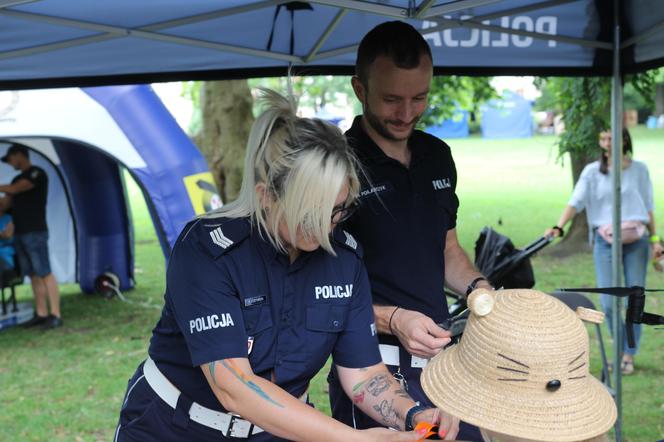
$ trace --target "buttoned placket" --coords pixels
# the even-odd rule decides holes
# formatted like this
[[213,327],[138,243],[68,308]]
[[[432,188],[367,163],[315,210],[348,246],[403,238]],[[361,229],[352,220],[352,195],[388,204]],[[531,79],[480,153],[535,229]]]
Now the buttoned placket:
[[281,284],[279,288],[281,295],[281,302],[276,314],[279,329],[276,340],[275,363],[274,374],[276,383],[282,379],[281,375],[283,370],[288,370],[288,366],[284,366],[288,355],[294,351],[294,345],[298,337],[298,333],[293,329],[299,325],[294,322],[300,319],[297,310],[300,306],[297,305],[298,287],[298,278],[299,272],[310,257],[308,253],[302,254],[291,264],[288,257],[278,253],[273,261],[273,266],[278,266]]

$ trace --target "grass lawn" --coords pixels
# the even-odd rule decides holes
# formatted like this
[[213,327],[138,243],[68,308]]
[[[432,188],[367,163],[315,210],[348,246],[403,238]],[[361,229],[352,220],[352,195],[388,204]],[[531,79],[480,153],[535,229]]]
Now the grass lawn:
[[[151,330],[160,315],[164,286],[164,259],[139,191],[136,186],[130,186],[136,237],[136,289],[126,293],[129,303],[82,294],[76,285],[61,285],[64,327],[48,332],[15,328],[0,333],[0,441],[111,441],[127,380],[145,357]],[[470,253],[480,229],[489,224],[513,239],[515,245],[522,246],[534,240],[548,227],[555,223],[571,192],[570,170],[556,163],[555,137],[536,137],[524,140],[484,141],[478,138],[450,140],[459,173],[458,191],[461,202],[458,230],[461,243]],[[623,379],[624,440],[649,442],[664,438],[664,332],[645,327],[641,354],[636,358],[637,374]],[[548,292],[562,286],[594,286],[594,271],[590,254],[586,253],[565,259],[540,256],[533,259],[538,288]],[[654,184],[660,233],[664,233],[664,162],[664,130],[647,130],[639,127],[633,133],[636,158],[647,161]],[[319,408],[327,411],[324,376],[320,374],[312,384],[312,395]],[[664,296],[654,294],[648,298],[647,311],[664,315]],[[664,275],[650,270],[647,286],[664,288]],[[593,373],[599,370],[595,334],[591,332]],[[31,299],[29,288],[24,286],[19,289],[19,297],[26,301]]]

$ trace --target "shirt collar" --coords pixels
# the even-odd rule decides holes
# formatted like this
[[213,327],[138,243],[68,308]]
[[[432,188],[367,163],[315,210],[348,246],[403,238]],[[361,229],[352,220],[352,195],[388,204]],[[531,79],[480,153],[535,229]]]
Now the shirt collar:
[[260,228],[252,225],[252,240],[263,257],[270,262],[276,262],[289,268],[289,271],[294,271],[299,269],[315,255],[318,253],[327,253],[320,248],[312,252],[301,252],[300,255],[292,265],[290,263],[288,254],[280,251],[271,243],[267,235],[263,232],[261,233]]
[[[351,128],[346,132],[346,136],[360,158],[380,162],[388,162],[397,161],[387,156],[384,152],[365,131],[362,125],[362,114],[354,118]],[[420,130],[414,130],[408,141],[408,145],[411,151],[411,165],[417,163],[430,156],[431,152],[430,148],[420,141]]]

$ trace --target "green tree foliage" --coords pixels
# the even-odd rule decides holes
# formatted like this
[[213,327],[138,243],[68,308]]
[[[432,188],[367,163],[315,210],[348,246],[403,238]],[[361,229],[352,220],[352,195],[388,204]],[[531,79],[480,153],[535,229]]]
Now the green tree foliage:
[[[611,103],[611,78],[587,77],[575,78],[565,77],[537,78],[537,83],[542,91],[542,97],[538,100],[537,108],[541,110],[552,110],[562,115],[565,130],[558,139],[559,156],[562,158],[567,152],[571,155],[573,179],[575,183],[583,167],[590,160],[598,155],[598,133],[603,129],[610,127]],[[627,77],[625,90],[630,92],[630,100],[639,100],[651,109],[654,105],[654,93],[658,71],[647,71],[647,72]]]
[[480,105],[493,98],[497,97],[497,93],[490,84],[491,77],[469,77],[452,75],[450,76],[435,76],[432,81],[429,97],[429,107],[428,111],[421,120],[420,125],[425,127],[430,125],[439,124],[444,120],[452,117],[457,106],[461,109],[476,113]]
[[[291,82],[294,95],[298,98],[300,106],[312,108],[316,112],[324,109],[326,105],[331,104],[339,107],[352,106],[355,114],[361,113],[361,107],[354,98],[354,93],[351,86],[351,76],[312,76],[304,77],[296,76],[291,78]],[[287,77],[276,77],[274,78],[265,78],[249,80],[249,84],[252,89],[259,87],[268,88],[283,92],[287,90]]]
[[198,134],[202,128],[202,109],[200,97],[203,82],[199,81],[187,81],[182,83],[182,96],[188,99],[192,104],[192,115],[189,126],[187,130],[189,134]]
[[[565,128],[558,141],[559,152],[561,156],[568,152],[573,158],[572,163],[577,158],[583,160],[581,166],[585,165],[586,161],[598,153],[598,134],[601,130],[610,126],[610,110],[611,82],[609,78],[585,77],[581,78],[555,78],[554,82]],[[579,169],[574,174],[574,183],[578,179]]]
[[[488,100],[497,96],[496,92],[490,84],[491,77],[435,76],[432,81],[429,97],[429,108],[419,123],[421,127],[437,124],[453,116],[456,107],[473,112],[477,111],[480,105]],[[300,105],[310,107],[317,111],[321,110],[326,104],[330,103],[340,106],[352,106],[355,115],[362,112],[361,104],[356,100],[351,85],[351,76],[311,76],[309,77],[292,77],[292,85],[294,94],[299,98]],[[251,88],[260,87],[266,87],[282,91],[286,90],[287,84],[286,77],[249,80]]]

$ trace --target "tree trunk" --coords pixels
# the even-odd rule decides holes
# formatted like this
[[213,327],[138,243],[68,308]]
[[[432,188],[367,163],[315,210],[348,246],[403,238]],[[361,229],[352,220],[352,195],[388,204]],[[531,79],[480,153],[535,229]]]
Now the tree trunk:
[[[555,247],[551,247],[548,251],[551,256],[564,257],[577,253],[589,250],[588,233],[588,225],[585,212],[577,213],[572,220],[563,238]],[[574,152],[570,154],[574,186],[576,185],[581,173],[586,165],[597,159],[587,154]]]
[[194,136],[194,140],[206,159],[214,177],[221,197],[224,203],[231,201],[237,197],[241,185],[244,159],[247,141],[250,129],[254,119],[252,112],[253,101],[247,80],[208,81],[202,84],[200,95],[200,104],[202,111],[202,118],[201,131]]
[[664,83],[660,83],[656,85],[655,109],[655,115],[658,117],[664,113]]

